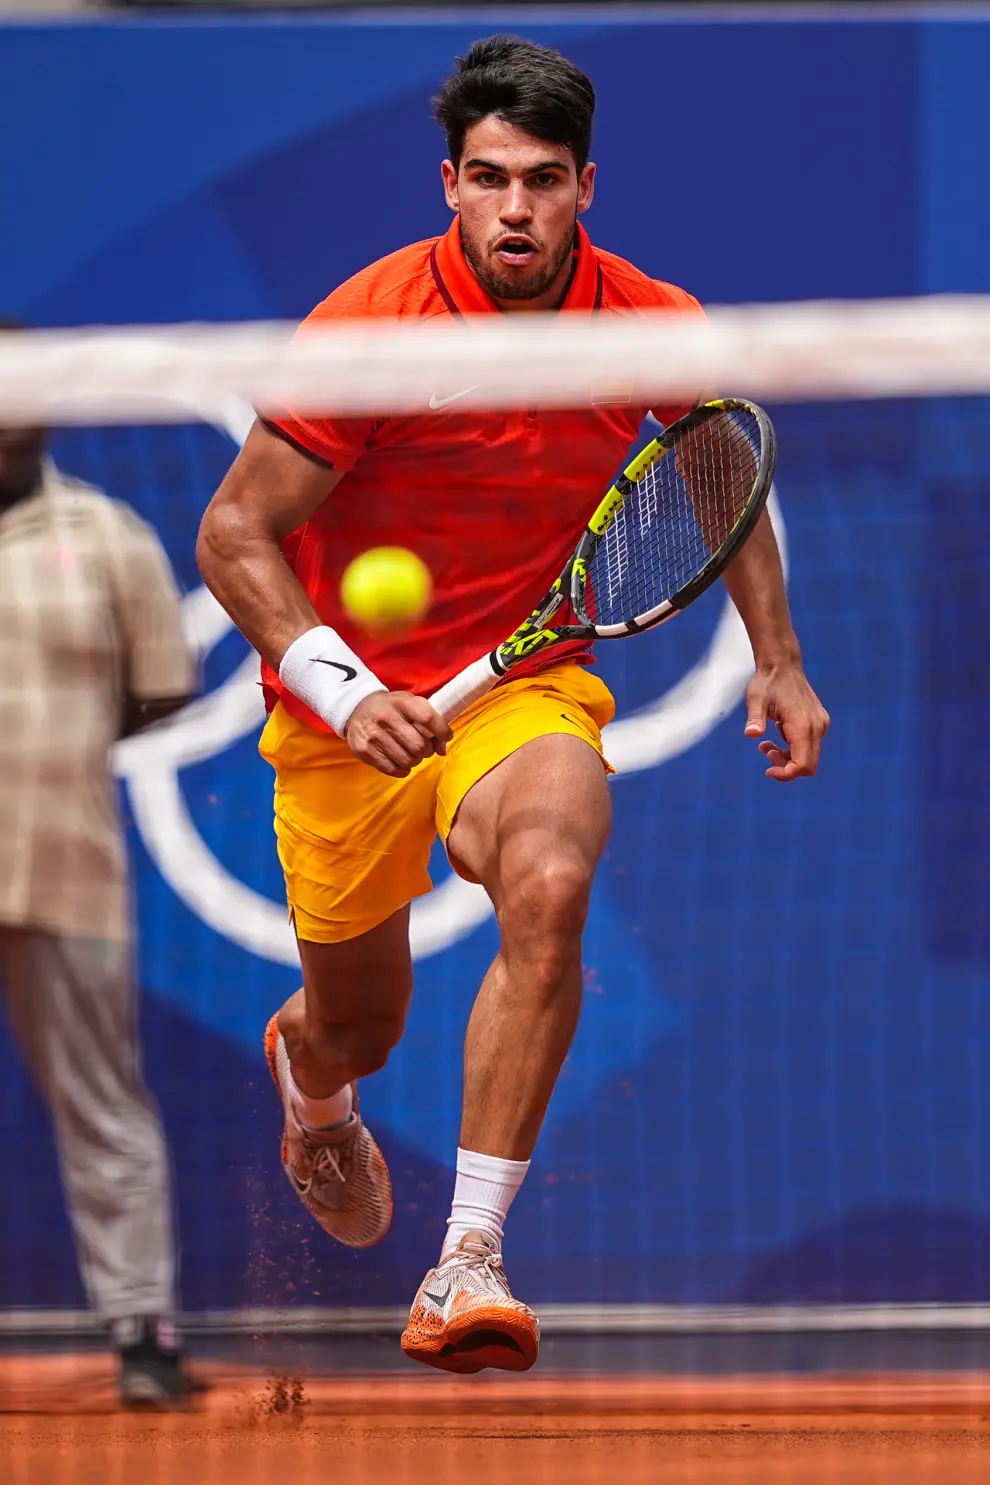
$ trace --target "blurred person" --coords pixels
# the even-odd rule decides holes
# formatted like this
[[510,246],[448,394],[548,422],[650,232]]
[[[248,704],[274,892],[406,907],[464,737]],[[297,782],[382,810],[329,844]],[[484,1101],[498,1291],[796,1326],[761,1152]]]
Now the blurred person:
[[[526,1370],[538,1355],[537,1317],[510,1293],[501,1257],[504,1221],[525,1174],[581,1008],[581,940],[592,881],[612,820],[600,731],[615,712],[609,689],[591,671],[587,642],[542,652],[448,725],[424,698],[510,633],[555,579],[649,411],[616,397],[583,409],[471,411],[458,404],[468,388],[440,385],[415,417],[315,417],[296,411],[257,423],[203,519],[198,550],[203,578],[262,657],[269,716],[260,749],[276,770],[276,833],[303,970],[303,986],[270,1021],[265,1051],[284,1106],[283,1165],[297,1194],[327,1233],[356,1248],[379,1241],[392,1219],[392,1194],[386,1164],[360,1113],[356,1080],[381,1068],[402,1033],[412,985],[408,905],[430,889],[427,858],[439,832],[456,873],[485,887],[496,911],[501,947],[475,1001],[465,1042],[463,1111],[452,1208],[439,1262],[419,1288],[401,1344],[409,1356],[449,1371]],[[473,46],[437,100],[450,151],[441,168],[446,202],[456,216],[446,235],[396,251],[335,289],[307,324],[378,315],[429,318],[549,310],[579,314],[700,309],[692,296],[593,246],[578,218],[592,203],[596,170],[589,157],[595,91],[586,75],[553,50],[499,35]],[[756,671],[748,687],[746,736],[759,739],[772,719],[782,735],[760,743],[770,777],[783,783],[814,774],[829,718],[805,676],[773,532],[766,513],[725,577],[753,645]],[[339,578],[356,554],[384,543],[412,548],[433,573],[434,606],[419,628],[396,639],[358,632],[340,607]],[[654,410],[664,424],[690,410],[686,402]]]
[[[126,506],[60,473],[46,456],[43,429],[0,428],[0,836],[0,984],[14,1038],[51,1113],[67,1205],[88,1300],[110,1329],[119,1357],[119,1393],[126,1404],[163,1405],[181,1398],[189,1387],[174,1329],[176,1266],[168,1155],[161,1122],[140,1067],[126,850],[109,754],[114,743],[182,707],[192,691],[192,664],[180,630],[180,592],[155,533]],[[22,328],[3,319],[0,332]]]

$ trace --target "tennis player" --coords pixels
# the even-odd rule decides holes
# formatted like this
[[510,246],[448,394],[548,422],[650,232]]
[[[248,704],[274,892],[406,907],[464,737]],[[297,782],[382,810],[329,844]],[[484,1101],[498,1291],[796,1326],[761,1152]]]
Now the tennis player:
[[[354,1248],[379,1242],[391,1223],[392,1197],[386,1164],[360,1113],[357,1081],[381,1068],[401,1036],[413,982],[408,934],[410,901],[430,890],[427,861],[437,831],[459,876],[483,884],[495,908],[502,944],[476,998],[466,1037],[463,1112],[453,1203],[440,1259],[417,1293],[401,1344],[409,1356],[454,1372],[529,1368],[538,1355],[538,1319],[510,1293],[500,1256],[504,1221],[526,1170],[580,1012],[582,934],[593,876],[611,828],[601,734],[614,703],[582,643],[545,654],[469,708],[451,729],[424,697],[511,632],[556,577],[648,412],[607,389],[582,411],[473,412],[457,405],[469,388],[440,381],[415,416],[317,418],[300,411],[257,423],[205,516],[197,549],[204,579],[261,656],[269,715],[260,750],[274,768],[276,831],[304,981],[268,1025],[266,1052],[284,1107],[283,1167],[301,1199],[326,1232]],[[331,293],[306,323],[379,316],[447,317],[554,310],[573,315],[698,308],[690,295],[593,246],[578,219],[592,203],[596,168],[588,159],[595,97],[589,78],[555,52],[507,35],[476,43],[436,100],[450,153],[440,169],[453,221],[445,236],[408,246],[365,269]],[[766,515],[726,576],[753,645],[757,669],[748,689],[746,735],[759,738],[772,718],[782,736],[760,743],[772,779],[787,782],[814,773],[829,719],[804,675],[773,535]],[[386,543],[413,549],[433,572],[436,601],[417,631],[394,640],[357,634],[341,610],[338,591],[343,569],[361,551]],[[685,404],[654,409],[664,424],[689,410]]]

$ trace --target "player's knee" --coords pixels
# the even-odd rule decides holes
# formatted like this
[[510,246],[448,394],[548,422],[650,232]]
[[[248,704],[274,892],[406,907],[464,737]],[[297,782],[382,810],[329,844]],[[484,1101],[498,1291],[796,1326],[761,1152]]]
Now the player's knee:
[[[369,1076],[385,1067],[391,1051],[401,1038],[404,1028],[404,1016],[344,1022],[319,1020],[311,1017],[307,1019],[303,1035],[305,1060],[311,1065],[340,1073],[342,1069],[348,1080]],[[289,1046],[293,1063],[297,1059]]]
[[581,937],[586,920],[593,873],[581,860],[565,858],[534,863],[518,875],[504,899],[500,916],[503,939],[508,951],[525,957],[530,973],[550,989],[559,983],[580,952]]
[[383,1069],[386,1065],[391,1052],[401,1039],[404,1029],[404,1018],[396,1017],[356,1022],[348,1028],[344,1040],[343,1052],[353,1077],[360,1078],[369,1076]]
[[506,907],[515,920],[529,932],[551,937],[568,937],[582,929],[586,918],[594,869],[576,857],[569,855],[533,862],[514,875],[514,884],[506,894]]

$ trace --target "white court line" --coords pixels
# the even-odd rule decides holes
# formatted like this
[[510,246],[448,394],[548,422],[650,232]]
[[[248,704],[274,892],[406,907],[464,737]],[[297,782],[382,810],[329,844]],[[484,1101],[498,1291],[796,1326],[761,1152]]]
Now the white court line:
[[[968,1332],[990,1330],[990,1305],[942,1305],[750,1306],[576,1305],[550,1304],[538,1306],[544,1334],[779,1334]],[[185,1333],[288,1333],[363,1334],[400,1332],[408,1321],[408,1307],[318,1307],[292,1306],[192,1312],[179,1316],[178,1324]],[[99,1333],[105,1328],[89,1310],[0,1310],[0,1337]]]

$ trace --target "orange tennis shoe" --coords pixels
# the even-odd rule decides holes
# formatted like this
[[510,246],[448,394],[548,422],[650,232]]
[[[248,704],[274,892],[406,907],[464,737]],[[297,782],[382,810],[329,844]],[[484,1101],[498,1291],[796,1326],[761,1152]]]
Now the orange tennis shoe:
[[384,1157],[360,1115],[357,1088],[353,1083],[353,1114],[348,1122],[332,1130],[311,1131],[300,1125],[289,1102],[289,1058],[274,1015],[265,1032],[265,1052],[271,1074],[282,1099],[285,1119],[281,1155],[283,1167],[294,1191],[324,1230],[339,1241],[353,1248],[368,1248],[382,1239],[390,1227],[393,1211],[391,1182]]
[[533,1311],[511,1296],[498,1246],[489,1235],[474,1230],[463,1237],[455,1250],[426,1275],[413,1303],[407,1327],[400,1340],[406,1356],[443,1370],[463,1374],[474,1373],[488,1367],[523,1372],[534,1365],[539,1352],[539,1323]]

